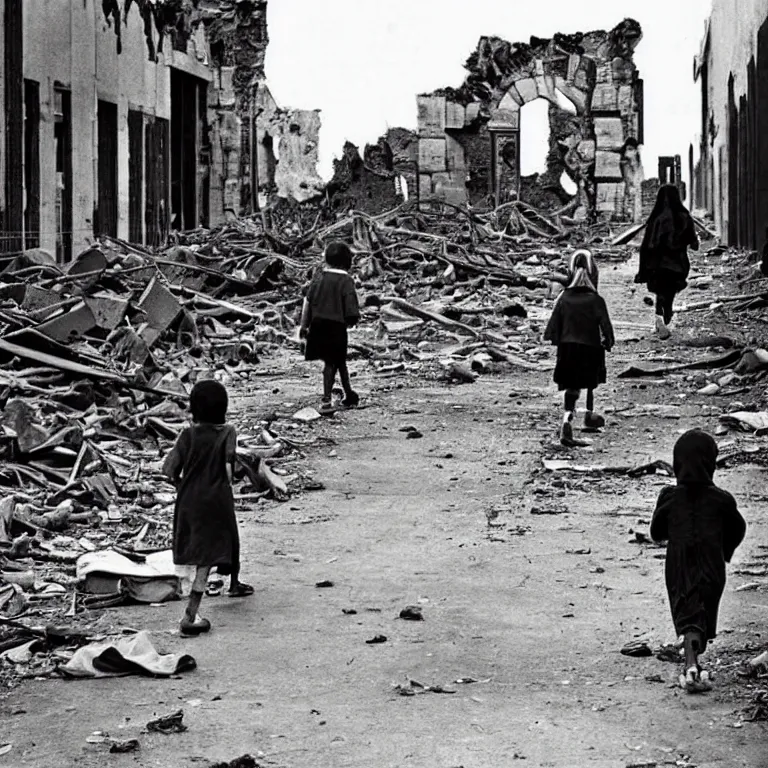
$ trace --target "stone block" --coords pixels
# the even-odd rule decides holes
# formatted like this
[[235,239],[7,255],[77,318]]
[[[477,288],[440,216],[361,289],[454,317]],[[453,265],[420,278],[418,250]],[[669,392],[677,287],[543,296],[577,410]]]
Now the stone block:
[[580,66],[573,79],[573,85],[583,91],[587,91],[589,87],[589,81],[587,73],[583,66]]
[[596,65],[595,74],[595,84],[602,85],[613,84],[613,69],[611,63],[601,63]]
[[594,124],[596,139],[596,145],[598,149],[617,150],[622,149],[625,141],[624,130],[623,124],[621,118],[607,117],[595,117]]
[[464,129],[466,122],[466,108],[461,104],[451,101],[446,101],[446,114],[445,125],[446,129]]
[[466,173],[466,159],[464,147],[461,143],[451,136],[447,134],[446,139],[446,158],[447,168],[449,172],[458,172],[464,174]]
[[580,90],[562,78],[559,77],[555,79],[555,87],[564,96],[574,104],[578,113],[583,114],[586,110],[588,101],[586,93]]
[[547,76],[538,76],[536,79],[536,85],[539,96],[551,101],[556,101],[554,82],[554,78]]
[[545,74],[544,62],[541,59],[537,58],[534,63],[535,69],[535,74],[537,77],[542,76]]
[[419,156],[418,161],[420,173],[437,173],[446,171],[446,138],[420,138],[419,143]]
[[593,92],[591,103],[591,108],[593,112],[614,112],[618,110],[618,89],[611,84],[597,84]]
[[596,142],[592,140],[581,140],[578,145],[577,152],[582,159],[587,162],[594,162],[596,155]]
[[481,104],[477,102],[473,102],[466,106],[465,115],[465,125],[468,125],[474,122],[479,117]]
[[536,81],[534,78],[524,78],[516,82],[515,86],[524,104],[531,102],[538,98],[539,94]]
[[434,196],[444,200],[455,205],[461,205],[467,203],[468,197],[463,173],[439,173],[434,175],[433,179],[434,187]]
[[491,118],[488,125],[490,129],[511,129],[518,130],[520,123],[520,114],[519,110],[509,110],[499,108],[491,112]]
[[432,176],[429,174],[419,174],[419,195],[420,199],[425,199],[432,196]]
[[598,212],[612,215],[620,211],[623,207],[623,203],[625,187],[624,183],[615,183],[609,182],[597,184],[596,197],[596,209]]
[[421,95],[417,97],[417,109],[418,131],[421,136],[430,137],[439,137],[444,135],[446,127],[446,98],[442,96]]
[[595,178],[600,179],[623,180],[623,176],[621,166],[621,157],[619,153],[602,150],[595,153]]
[[567,79],[570,83],[575,79],[577,71],[578,71],[581,63],[581,58],[578,54],[573,54],[569,56],[568,62]]
[[234,107],[235,103],[235,93],[233,83],[233,76],[235,67],[231,66],[222,66],[219,71],[218,104],[222,107]]
[[628,85],[621,85],[618,90],[618,108],[622,115],[631,115],[635,109],[634,96],[634,90],[632,86]]
[[515,112],[519,112],[520,110],[521,103],[520,97],[513,85],[505,94],[498,104],[498,109]]

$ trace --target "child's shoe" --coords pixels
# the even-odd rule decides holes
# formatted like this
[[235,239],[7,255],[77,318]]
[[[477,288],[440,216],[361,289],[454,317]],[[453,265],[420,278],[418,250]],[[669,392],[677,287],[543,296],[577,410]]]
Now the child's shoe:
[[195,620],[191,621],[185,616],[180,623],[180,632],[182,637],[195,637],[201,634],[206,633],[211,629],[210,621],[197,616]]
[[357,406],[360,401],[359,395],[353,391],[349,391],[341,402],[345,408],[353,408]]
[[320,407],[319,412],[320,414],[327,415],[333,414],[335,409],[334,408],[331,400],[323,400]]
[[593,431],[605,427],[605,417],[590,411],[586,411],[584,419],[584,429]]
[[708,671],[701,671],[698,666],[691,666],[684,673],[679,676],[679,681],[680,687],[688,693],[702,693],[712,691],[712,686]]

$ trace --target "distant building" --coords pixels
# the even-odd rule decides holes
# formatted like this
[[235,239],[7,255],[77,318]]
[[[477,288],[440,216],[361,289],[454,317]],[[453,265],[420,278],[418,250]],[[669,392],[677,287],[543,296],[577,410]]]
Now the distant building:
[[707,23],[700,53],[694,63],[694,77],[701,87],[701,126],[697,162],[692,158],[693,206],[710,212],[724,240],[731,245],[755,249],[762,246],[768,221],[768,0],[714,0],[712,13]]
[[[291,184],[276,182],[272,147],[285,142],[285,157],[303,156],[307,141],[317,141],[318,113],[286,112],[283,122],[274,119],[276,109],[264,83],[264,58],[268,42],[265,0],[156,0],[150,3],[127,0],[0,0],[0,84],[0,251],[13,252],[41,246],[65,262],[103,233],[148,246],[162,243],[170,231],[218,224],[228,217],[249,213],[258,207],[257,189],[301,195],[317,194],[316,173],[304,187],[286,168],[280,169]],[[263,140],[264,146],[252,147],[252,136]]]

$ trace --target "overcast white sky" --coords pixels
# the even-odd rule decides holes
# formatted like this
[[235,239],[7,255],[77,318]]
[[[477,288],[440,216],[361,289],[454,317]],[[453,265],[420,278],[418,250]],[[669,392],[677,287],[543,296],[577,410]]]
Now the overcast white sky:
[[[271,0],[268,7],[269,45],[266,62],[267,77],[274,97],[282,107],[321,108],[320,175],[329,179],[332,161],[347,139],[361,147],[374,141],[390,127],[416,128],[416,94],[447,86],[459,86],[464,78],[463,64],[482,35],[496,35],[512,42],[529,40],[530,36],[550,37],[557,31],[568,33],[612,28],[626,16],[637,19],[645,33],[634,58],[645,81],[645,142],[643,158],[647,177],[657,175],[657,156],[680,154],[686,169],[688,148],[699,129],[699,94],[693,79],[693,59],[698,51],[712,0],[468,0]],[[546,126],[540,114],[528,117],[528,126],[539,138],[537,143],[523,135],[523,169],[541,165]]]

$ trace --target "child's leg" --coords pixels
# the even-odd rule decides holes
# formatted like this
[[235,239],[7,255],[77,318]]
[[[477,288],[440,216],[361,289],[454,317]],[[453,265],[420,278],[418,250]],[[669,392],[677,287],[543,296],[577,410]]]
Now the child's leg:
[[181,623],[182,633],[198,634],[210,630],[210,623],[206,620],[196,620],[203,595],[205,591],[210,570],[209,566],[198,566],[189,597],[184,616]]
[[661,292],[656,294],[655,310],[655,314],[663,319],[664,315],[664,310],[665,302],[663,294]]
[[672,290],[664,297],[663,317],[666,324],[670,323],[674,314],[673,309],[675,294]]
[[586,410],[590,413],[594,411],[594,389],[588,389],[586,399]]
[[350,377],[346,361],[339,365],[339,373],[342,386],[345,396],[344,401],[344,405],[348,407],[353,407],[359,404],[359,397],[352,388]]
[[572,424],[573,416],[580,391],[578,390],[566,390],[564,396],[564,412],[563,421],[561,429],[561,441],[569,442],[573,440],[573,429]]
[[336,376],[336,368],[333,364],[326,362],[324,367],[323,376],[323,402],[327,402],[330,403],[332,399],[332,392]]
[[686,669],[693,667],[698,667],[698,657],[704,651],[706,643],[701,632],[697,630],[691,630],[684,633],[684,645],[685,663]]
[[706,649],[706,640],[702,632],[698,630],[689,630],[684,632],[685,673],[680,676],[680,684],[688,693],[699,693],[711,690],[711,684],[708,672],[699,670],[699,655]]
[[240,564],[240,552],[239,533],[235,529],[233,548],[231,572],[230,573],[230,585],[228,593],[230,597],[243,597],[252,595],[254,591],[253,587],[247,584],[243,583],[239,580]]

